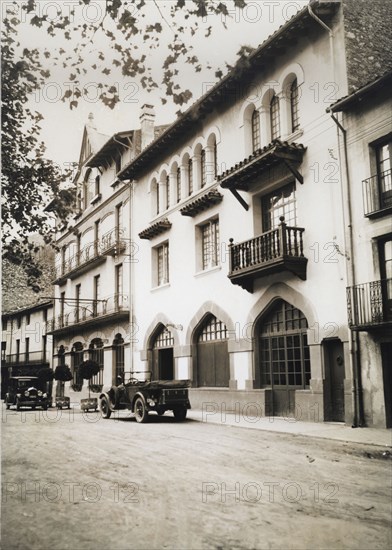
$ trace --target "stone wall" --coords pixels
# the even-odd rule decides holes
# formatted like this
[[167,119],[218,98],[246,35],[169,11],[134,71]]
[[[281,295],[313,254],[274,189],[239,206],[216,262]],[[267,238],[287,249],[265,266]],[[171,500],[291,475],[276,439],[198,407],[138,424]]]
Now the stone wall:
[[392,2],[385,0],[343,0],[343,7],[348,78],[348,91],[351,93],[392,69],[392,36],[391,32],[392,10]]

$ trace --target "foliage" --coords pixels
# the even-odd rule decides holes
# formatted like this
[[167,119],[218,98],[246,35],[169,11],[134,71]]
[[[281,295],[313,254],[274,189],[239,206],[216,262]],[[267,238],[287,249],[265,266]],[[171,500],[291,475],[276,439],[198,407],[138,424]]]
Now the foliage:
[[[225,27],[224,17],[229,15],[228,5],[241,10],[246,4],[246,0],[233,0],[229,3],[216,0],[174,0],[169,4],[156,0],[107,0],[92,3],[88,0],[59,3],[45,3],[38,0],[6,2],[2,31],[2,104],[3,138],[2,142],[3,232],[2,237],[4,256],[13,263],[23,266],[34,289],[38,291],[42,269],[36,259],[37,245],[28,238],[32,232],[39,232],[47,243],[52,241],[54,232],[49,212],[44,209],[50,199],[51,210],[60,220],[66,218],[74,202],[74,190],[64,188],[63,182],[69,181],[71,170],[63,170],[45,157],[45,146],[39,139],[42,115],[29,107],[31,96],[42,88],[55,71],[68,71],[69,87],[63,90],[62,100],[68,103],[71,109],[77,107],[80,99],[88,93],[83,84],[83,78],[95,71],[100,101],[112,109],[120,101],[118,88],[113,85],[113,72],[120,71],[123,78],[129,77],[137,79],[145,91],[160,90],[162,103],[166,103],[169,96],[179,107],[190,101],[193,93],[179,84],[179,66],[192,66],[196,73],[202,70],[202,63],[194,51],[192,40],[195,35],[209,37],[213,31],[207,16],[220,16]],[[45,34],[48,45],[42,51],[36,47],[23,47],[18,38],[22,27],[27,25]],[[154,60],[164,51],[160,44],[164,32],[171,36],[161,64],[161,74],[158,78],[153,71]],[[88,17],[87,10],[93,6],[103,8],[98,17]],[[239,51],[240,63],[249,53],[249,47]],[[56,18],[49,14],[49,4],[57,10]],[[219,68],[214,75],[219,78],[224,74]]]
[[89,359],[82,362],[79,366],[79,372],[82,378],[86,380],[91,380],[92,377],[99,373],[100,367],[98,363],[94,361]]
[[54,378],[54,373],[52,369],[48,367],[47,368],[43,368],[39,370],[37,375],[40,382],[41,383],[51,382]]
[[55,368],[54,376],[55,380],[63,382],[65,382],[69,381],[73,379],[73,376],[71,371],[68,365],[60,365]]

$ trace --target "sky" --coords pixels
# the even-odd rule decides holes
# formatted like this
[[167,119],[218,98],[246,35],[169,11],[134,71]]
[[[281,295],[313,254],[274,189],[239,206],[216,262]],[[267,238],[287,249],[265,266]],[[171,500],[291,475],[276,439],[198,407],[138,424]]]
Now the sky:
[[[168,100],[167,105],[162,105],[157,93],[148,94],[143,90],[138,78],[125,78],[114,67],[108,78],[91,68],[94,51],[100,50],[107,54],[109,49],[98,31],[90,55],[85,57],[83,64],[88,71],[84,80],[89,92],[76,109],[70,110],[69,105],[60,101],[64,91],[70,88],[69,71],[55,65],[51,57],[45,61],[51,75],[44,87],[35,93],[31,100],[31,106],[44,116],[41,136],[47,147],[46,156],[61,165],[78,161],[84,125],[87,121],[89,113],[93,113],[97,130],[108,135],[121,131],[139,128],[140,109],[144,103],[154,104],[157,124],[166,124],[174,121],[179,107]],[[238,50],[243,45],[255,47],[261,43],[281,25],[307,4],[307,0],[248,0],[245,10],[236,9],[231,1],[225,2],[231,17],[208,15],[202,23],[206,27],[213,26],[210,38],[205,38],[203,33],[191,40],[195,53],[205,66],[209,62],[214,69],[225,67],[225,63],[234,64]],[[160,65],[167,51],[167,46],[172,37],[172,32],[165,20],[169,20],[170,1],[158,0],[159,10],[154,0],[147,0],[147,20],[162,22],[163,31],[160,35],[158,48],[152,52],[144,49],[155,78],[160,77]],[[74,35],[67,41],[62,33],[58,38],[50,39],[44,30],[32,26],[27,15],[21,12],[23,19],[19,38],[23,46],[53,49],[60,46],[68,53],[78,45],[78,37]],[[196,73],[192,66],[186,63],[177,66],[179,73],[179,83],[189,88],[193,94],[192,100],[181,109],[184,110],[200,97],[217,80],[214,74],[215,70]],[[104,78],[119,89],[120,101],[112,111],[97,99],[97,83]],[[103,0],[91,0],[89,6],[75,12],[74,22],[82,24],[84,20],[100,23],[103,17]],[[56,19],[56,10],[66,14],[76,2],[64,1],[39,0],[39,9],[50,19]],[[2,1],[2,14],[10,2]],[[176,18],[181,19],[184,13],[179,13]],[[223,21],[227,27],[225,31]],[[143,44],[139,44],[142,51]]]

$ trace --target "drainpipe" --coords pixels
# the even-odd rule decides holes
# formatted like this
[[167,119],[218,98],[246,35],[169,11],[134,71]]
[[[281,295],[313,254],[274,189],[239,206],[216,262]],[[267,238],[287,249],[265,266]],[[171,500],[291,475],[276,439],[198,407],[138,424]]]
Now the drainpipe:
[[[348,162],[347,145],[347,131],[342,125],[331,110],[327,109],[330,113],[333,120],[337,126],[337,132],[339,148],[339,155],[341,151],[340,140],[340,131],[343,137],[343,144],[344,182],[341,188],[341,193],[343,209],[343,225],[349,229],[344,231],[345,249],[348,250],[349,258],[346,264],[346,275],[349,288],[355,286],[355,268],[353,242],[352,207],[351,198],[350,175]],[[359,354],[359,339],[357,331],[350,330],[349,347],[351,368],[353,385],[352,390],[353,420],[352,427],[361,427],[365,426],[363,413],[361,376]]]
[[333,40],[334,36],[331,28],[330,28],[316,15],[312,9],[310,4],[308,4],[307,8],[310,16],[326,30],[329,34],[330,51],[331,61],[333,73],[333,81],[335,82],[335,72],[334,51],[334,45]]
[[133,201],[135,179],[129,182],[129,230],[129,242],[130,248],[128,256],[129,260],[129,290],[130,312],[130,371],[134,372],[134,338],[135,330],[133,325],[134,321],[134,261],[133,252],[134,254],[133,241],[134,234],[133,225],[134,212]]

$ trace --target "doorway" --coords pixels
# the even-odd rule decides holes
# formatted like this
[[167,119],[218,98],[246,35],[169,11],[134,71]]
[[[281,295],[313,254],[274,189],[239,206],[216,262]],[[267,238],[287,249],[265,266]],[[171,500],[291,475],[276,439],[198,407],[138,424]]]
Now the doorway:
[[332,339],[324,342],[325,358],[325,381],[326,385],[325,394],[326,401],[325,410],[325,419],[328,421],[341,422],[345,422],[344,388],[345,372],[343,343],[338,339]]
[[170,331],[166,327],[162,325],[161,328],[155,338],[152,351],[152,380],[174,380],[174,355],[173,351],[174,343],[174,339]]
[[381,348],[382,364],[383,376],[384,396],[385,406],[386,428],[392,428],[392,342],[382,343]]

